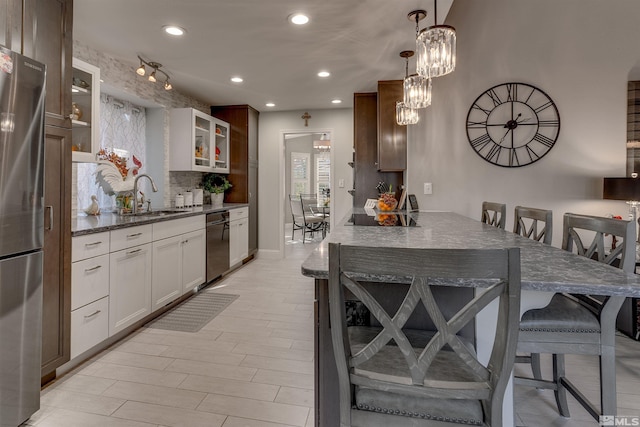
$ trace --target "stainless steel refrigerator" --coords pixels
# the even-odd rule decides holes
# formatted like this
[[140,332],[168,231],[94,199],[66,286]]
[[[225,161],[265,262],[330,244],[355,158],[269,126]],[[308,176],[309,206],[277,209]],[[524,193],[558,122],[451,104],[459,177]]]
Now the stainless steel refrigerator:
[[44,128],[45,66],[28,58],[0,47],[0,427],[17,427],[39,409],[40,402],[41,346],[44,218],[43,209]]

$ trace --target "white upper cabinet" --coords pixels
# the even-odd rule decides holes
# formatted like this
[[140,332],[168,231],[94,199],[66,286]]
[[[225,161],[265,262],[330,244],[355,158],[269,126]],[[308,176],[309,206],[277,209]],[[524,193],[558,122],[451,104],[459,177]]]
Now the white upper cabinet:
[[99,135],[100,78],[100,68],[73,57],[72,74],[72,109],[71,113],[72,125],[72,161],[77,162],[95,162],[97,152],[100,146]]
[[229,124],[197,110],[191,108],[171,109],[170,120],[170,171],[191,171],[229,173]]

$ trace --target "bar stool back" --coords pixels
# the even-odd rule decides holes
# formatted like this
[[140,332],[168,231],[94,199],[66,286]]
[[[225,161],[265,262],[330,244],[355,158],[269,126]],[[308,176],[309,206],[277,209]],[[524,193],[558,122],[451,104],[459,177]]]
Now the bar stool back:
[[514,228],[513,232],[528,238],[545,243],[550,245],[552,241],[552,234],[553,228],[552,217],[553,215],[551,210],[547,210],[535,208],[516,206],[515,211]]
[[484,201],[482,204],[482,209],[481,222],[500,228],[504,230],[506,225],[506,204],[497,203]]
[[[570,392],[587,411],[598,421],[600,415],[616,415],[615,338],[616,317],[625,298],[621,296],[601,297],[582,295],[556,294],[545,308],[529,310],[522,315],[518,343],[518,351],[529,353],[551,353],[553,357],[553,380],[547,381],[531,378],[516,377],[515,383],[540,388],[553,389],[560,414],[566,417],[570,416],[565,392]],[[635,227],[632,221],[567,213],[564,215],[562,248],[610,265],[616,265],[623,270],[632,273],[635,267]],[[600,410],[588,400],[566,376],[564,354],[589,354],[599,356],[600,370]],[[621,243],[609,252],[605,247],[604,238],[606,234],[615,236]],[[591,232],[592,240],[586,244],[584,238],[587,232]]]
[[[338,374],[341,427],[407,427],[467,425],[502,426],[502,407],[505,389],[512,372],[518,330],[520,295],[520,249],[428,249],[349,246],[329,243],[329,305],[332,341]],[[498,307],[495,338],[489,360],[479,360],[473,344],[457,334],[467,323],[474,321],[478,312],[497,299]],[[446,317],[432,294],[432,286],[447,283],[463,286],[487,286],[485,290],[452,315]],[[371,314],[371,326],[347,326],[344,295],[362,302]],[[405,328],[406,321],[420,305],[425,309],[438,331],[421,331]],[[384,295],[390,288],[406,296],[398,307],[388,307]]]

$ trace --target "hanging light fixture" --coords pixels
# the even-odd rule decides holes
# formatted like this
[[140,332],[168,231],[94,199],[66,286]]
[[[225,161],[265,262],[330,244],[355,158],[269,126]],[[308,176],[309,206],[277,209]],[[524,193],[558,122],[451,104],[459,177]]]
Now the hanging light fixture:
[[434,0],[434,26],[428,27],[419,32],[416,41],[417,63],[416,67],[417,73],[423,76],[431,78],[437,77],[448,74],[455,69],[456,61],[456,31],[454,27],[446,25],[438,25],[437,20],[437,0]]
[[146,74],[146,70],[143,62],[140,58],[140,66],[136,69],[136,73],[141,76],[143,76]]
[[146,76],[146,70],[145,66],[150,67],[152,70],[148,78],[149,81],[154,83],[158,81],[156,76],[158,72],[165,76],[165,80],[162,82],[165,90],[171,90],[172,86],[170,82],[170,78],[168,74],[162,70],[161,71],[162,64],[156,62],[150,61],[148,62],[144,60],[139,56],[137,57],[140,61],[140,66],[136,70],[136,74],[142,76]]
[[407,103],[407,96],[406,87],[407,79],[409,78],[408,73],[408,58],[414,55],[414,51],[400,51],[400,56],[405,59],[405,75],[404,86],[405,84],[404,100],[396,102],[396,121],[398,125],[404,125],[415,124],[419,121],[419,117],[418,110],[409,106]]
[[[414,109],[425,108],[431,105],[431,81],[427,76],[421,75],[418,73],[408,76],[408,66],[407,69],[406,76],[403,83],[404,91],[404,103],[409,107]],[[415,20],[416,26],[416,38],[419,33],[419,21],[425,18],[427,14],[425,10],[414,10],[408,14],[408,19]],[[406,52],[410,52],[410,54],[407,58],[414,55],[414,51],[403,51]],[[400,56],[404,56],[402,52]]]

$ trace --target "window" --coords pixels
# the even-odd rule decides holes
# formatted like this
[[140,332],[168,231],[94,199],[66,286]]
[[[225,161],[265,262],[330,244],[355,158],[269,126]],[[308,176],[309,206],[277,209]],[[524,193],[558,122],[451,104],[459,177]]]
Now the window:
[[291,152],[291,189],[290,193],[293,194],[310,193],[310,153]]
[[316,175],[315,180],[316,186],[315,191],[318,195],[319,203],[323,202],[329,194],[330,182],[330,154],[327,152],[314,155],[316,168],[315,169]]

